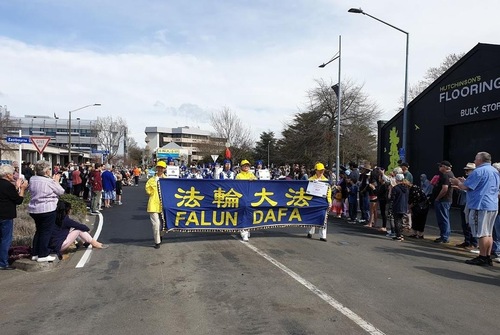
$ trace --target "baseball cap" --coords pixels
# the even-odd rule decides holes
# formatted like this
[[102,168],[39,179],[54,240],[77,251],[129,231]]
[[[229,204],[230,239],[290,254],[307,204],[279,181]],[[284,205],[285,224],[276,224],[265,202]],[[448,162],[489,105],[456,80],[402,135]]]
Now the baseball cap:
[[165,161],[158,161],[156,165],[158,167],[166,168],[166,166],[167,166]]
[[241,166],[246,165],[250,165],[250,162],[248,160],[244,159],[245,160],[242,160],[240,164]]
[[442,161],[436,164],[444,166],[451,168],[452,166],[450,162],[445,160]]

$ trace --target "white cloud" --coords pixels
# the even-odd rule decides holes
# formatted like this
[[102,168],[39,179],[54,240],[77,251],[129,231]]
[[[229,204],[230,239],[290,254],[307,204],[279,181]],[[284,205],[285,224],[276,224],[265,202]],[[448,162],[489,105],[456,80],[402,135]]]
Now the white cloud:
[[[126,120],[136,141],[143,146],[145,126],[174,127],[188,125],[210,130],[208,121],[210,113],[227,106],[252,128],[256,140],[262,131],[273,130],[277,136],[287,121],[307,103],[306,93],[315,86],[315,79],[322,78],[336,82],[338,66],[336,62],[323,69],[317,67],[338,51],[338,36],[342,34],[342,77],[364,85],[364,91],[385,111],[384,118],[392,117],[403,94],[405,35],[366,16],[347,13],[348,7],[362,7],[365,11],[410,33],[409,82],[416,83],[429,67],[436,66],[450,53],[466,52],[479,43],[498,43],[500,28],[496,23],[500,3],[495,0],[485,0],[479,5],[471,1],[459,0],[407,2],[361,0],[356,2],[316,0],[274,3],[255,1],[251,7],[231,2],[218,2],[213,8],[159,1],[143,8],[131,1],[125,1],[118,12],[120,21],[110,21],[111,5],[100,9],[93,18],[99,29],[86,26],[76,26],[60,31],[60,38],[47,43],[42,24],[35,25],[29,30],[27,21],[25,34],[6,34],[0,40],[0,71],[3,79],[0,83],[0,105],[7,105],[14,115],[34,114],[59,115],[90,103],[102,103],[101,107],[89,108],[75,113],[75,117],[94,118],[98,115],[123,116]],[[93,6],[89,5],[84,12],[91,16]],[[30,40],[30,35],[37,36],[37,41]],[[52,26],[49,36],[56,35]]]

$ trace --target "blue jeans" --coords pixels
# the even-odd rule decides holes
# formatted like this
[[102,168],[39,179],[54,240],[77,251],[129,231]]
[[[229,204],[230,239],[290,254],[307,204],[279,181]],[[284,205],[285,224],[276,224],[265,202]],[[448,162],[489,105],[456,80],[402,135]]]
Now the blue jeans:
[[451,202],[445,202],[435,201],[434,204],[437,223],[440,230],[440,237],[442,240],[447,242],[449,239],[451,231],[450,225],[449,212],[451,206]]
[[363,193],[365,194],[359,194],[359,199],[361,215],[361,219],[364,220],[369,221],[370,219],[370,207],[369,196],[367,192]]
[[32,255],[40,257],[40,258],[48,256],[50,252],[49,248],[49,244],[53,229],[55,225],[56,217],[56,211],[45,213],[30,213],[30,215],[35,221],[36,230],[33,241],[33,246]]
[[493,234],[493,239],[492,254],[497,254],[495,255],[500,256],[500,212],[496,217],[494,225]]
[[0,220],[0,267],[8,267],[9,263],[8,261],[9,257],[8,252],[11,245],[12,240],[13,228],[13,219],[8,219],[4,220]]

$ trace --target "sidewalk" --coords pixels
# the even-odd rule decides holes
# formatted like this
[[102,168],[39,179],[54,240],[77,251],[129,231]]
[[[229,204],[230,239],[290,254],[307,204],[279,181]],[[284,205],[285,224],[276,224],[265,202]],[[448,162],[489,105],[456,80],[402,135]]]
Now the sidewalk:
[[[450,218],[451,234],[448,244],[434,243],[433,240],[439,237],[439,230],[435,214],[434,208],[430,208],[428,214],[424,234],[425,239],[405,239],[405,241],[410,241],[419,244],[424,243],[428,246],[432,246],[454,252],[456,252],[463,256],[470,258],[476,257],[470,250],[454,246],[463,242],[464,242],[464,238],[461,225],[460,209],[456,208],[450,208]],[[338,219],[333,215],[329,215],[329,222],[339,222],[346,223],[345,219]],[[375,229],[363,226],[359,224],[354,224],[369,231],[376,231]],[[376,226],[381,228],[382,222],[379,212],[379,215]],[[380,234],[385,234],[385,232],[380,232]],[[359,219],[359,212],[358,217]]]

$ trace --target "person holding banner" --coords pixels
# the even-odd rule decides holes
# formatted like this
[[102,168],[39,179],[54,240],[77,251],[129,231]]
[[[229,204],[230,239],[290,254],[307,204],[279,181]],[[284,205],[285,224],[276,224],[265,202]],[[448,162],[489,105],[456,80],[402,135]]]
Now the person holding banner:
[[224,167],[223,166],[223,171],[220,172],[218,180],[219,179],[235,179],[235,175],[234,171],[231,170],[231,161],[227,159],[223,161]]
[[[238,180],[255,180],[257,179],[255,175],[250,171],[250,164],[248,160],[244,159],[245,160],[242,160],[240,165],[241,167],[241,171],[237,174],[235,179]],[[242,229],[240,233],[243,240],[243,241],[247,242],[248,241],[250,236],[250,232],[246,229]]]
[[[323,164],[318,162],[315,166],[315,174],[309,178],[309,181],[313,181],[329,183],[328,179],[324,175],[325,168]],[[325,221],[324,227],[319,228],[320,240],[326,242],[327,229],[326,220]],[[329,208],[331,208],[332,202],[332,194],[330,186],[327,192],[327,199]],[[311,238],[315,232],[315,227],[312,227],[307,230],[307,238]]]
[[145,188],[146,193],[149,197],[147,208],[147,212],[148,212],[150,216],[150,220],[152,224],[153,234],[155,244],[154,248],[159,250],[161,241],[160,230],[161,225],[160,218],[160,214],[162,211],[162,206],[159,195],[158,188],[158,180],[161,178],[166,178],[165,171],[167,166],[164,161],[158,161],[156,165],[156,174],[147,181]]

